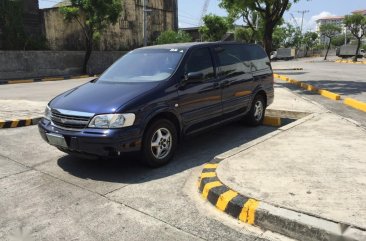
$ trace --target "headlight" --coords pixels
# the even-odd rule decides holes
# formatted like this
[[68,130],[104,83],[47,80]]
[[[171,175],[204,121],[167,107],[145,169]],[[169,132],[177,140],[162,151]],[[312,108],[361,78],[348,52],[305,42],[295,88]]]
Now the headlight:
[[51,120],[51,108],[47,105],[45,110],[44,117],[46,119]]
[[130,114],[114,114],[98,115],[93,118],[90,123],[88,127],[95,128],[106,128],[104,129],[111,128],[119,128],[131,126],[134,124],[135,118],[135,114],[134,114],[128,113]]

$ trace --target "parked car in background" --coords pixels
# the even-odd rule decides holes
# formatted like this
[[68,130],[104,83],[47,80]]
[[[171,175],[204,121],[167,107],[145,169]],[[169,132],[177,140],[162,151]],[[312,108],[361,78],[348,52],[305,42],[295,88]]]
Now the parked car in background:
[[98,78],[64,93],[50,101],[45,112],[45,116],[39,123],[39,131],[44,140],[50,144],[67,153],[100,156],[118,156],[126,152],[140,151],[146,164],[154,167],[163,165],[171,160],[179,141],[186,137],[230,121],[243,120],[254,126],[262,124],[266,108],[274,100],[273,74],[269,59],[263,49],[259,45],[216,42],[218,43],[196,43],[161,45],[137,49],[130,52],[116,62]]
[[273,51],[271,54],[271,60],[290,60],[295,58],[296,56],[296,49],[294,48],[280,48],[276,50],[278,51]]
[[[355,45],[344,45],[346,46],[341,46],[341,47],[336,49],[336,55],[339,57],[343,58],[347,58],[354,57],[357,49],[357,46]],[[358,53],[358,58],[366,57],[366,54],[364,49],[360,49]]]

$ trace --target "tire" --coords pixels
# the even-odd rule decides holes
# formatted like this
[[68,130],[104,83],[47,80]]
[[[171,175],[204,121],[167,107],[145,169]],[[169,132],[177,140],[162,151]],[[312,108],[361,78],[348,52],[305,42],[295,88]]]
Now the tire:
[[177,145],[177,141],[178,137],[176,128],[172,122],[166,119],[159,119],[152,123],[147,129],[143,139],[142,148],[142,157],[145,164],[151,167],[159,167],[164,165],[171,161],[174,155]]
[[254,97],[250,111],[247,114],[245,118],[245,121],[248,125],[253,126],[258,126],[262,124],[263,124],[264,117],[265,115],[266,105],[264,96],[259,94]]

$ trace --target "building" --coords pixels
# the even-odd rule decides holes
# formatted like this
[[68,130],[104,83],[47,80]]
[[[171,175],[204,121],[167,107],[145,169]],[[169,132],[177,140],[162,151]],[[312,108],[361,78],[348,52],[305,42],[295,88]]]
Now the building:
[[[41,13],[39,9],[39,4],[38,0],[18,0],[20,1],[1,0],[4,1],[1,3],[5,14],[8,11],[13,11],[7,13],[9,14],[14,13],[15,10],[18,15],[18,11],[22,11],[22,18],[21,20],[23,24],[22,29],[17,32],[11,33],[16,36],[22,36],[24,31],[25,35],[30,38],[35,37],[35,38],[39,37],[42,32],[42,22]],[[9,18],[2,21],[0,17],[0,49],[2,49],[2,45],[1,40],[3,40],[4,28],[6,22],[16,21],[16,19],[12,19],[11,15],[4,14],[3,18]],[[19,6],[24,6],[20,9]],[[7,7],[4,6],[9,6],[7,11]],[[14,40],[8,40],[13,42]]]
[[[99,50],[127,50],[138,47],[143,45],[143,0],[122,0],[123,8],[121,16],[118,22],[114,25],[109,26],[102,34],[99,42],[94,47]],[[56,5],[52,8],[42,10],[44,26],[44,32],[48,41],[49,47],[53,50],[83,50],[85,41],[82,30],[76,21],[70,23],[65,21],[59,10],[60,6],[70,5],[69,1],[65,1]],[[161,32],[172,29],[177,31],[178,25],[178,19],[177,0],[149,0],[147,6],[149,10],[147,18],[148,43],[152,44]]]
[[[324,17],[317,20],[316,21],[316,30],[319,34],[320,32],[320,26],[326,24],[334,24],[340,27],[341,27],[342,30],[340,34],[346,34],[346,30],[345,26],[343,22],[345,18],[345,16],[332,16],[328,17]],[[356,13],[365,15],[366,17],[366,9],[364,10],[357,10],[352,12],[352,14],[356,14]],[[324,36],[320,38],[321,43],[326,43],[328,42],[326,38]],[[347,33],[347,34],[351,34],[348,30]]]

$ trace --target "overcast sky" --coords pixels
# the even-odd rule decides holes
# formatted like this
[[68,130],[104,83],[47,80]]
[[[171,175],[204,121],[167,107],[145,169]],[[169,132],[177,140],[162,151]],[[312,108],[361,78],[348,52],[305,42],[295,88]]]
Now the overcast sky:
[[[315,26],[315,20],[320,17],[331,16],[340,16],[348,14],[355,10],[362,9],[366,9],[366,0],[309,0],[311,1],[304,0],[300,0],[300,3],[294,4],[290,11],[285,14],[286,21],[293,21],[290,13],[292,13],[299,25],[301,22],[301,14],[296,11],[310,10],[310,12],[305,14],[304,21],[304,30],[314,30]],[[178,0],[179,4],[179,23],[180,27],[191,27],[198,26],[205,0]],[[218,7],[220,0],[210,0],[208,11],[208,13],[213,13],[218,15],[225,16],[226,14],[225,10]],[[40,8],[44,8],[51,7],[61,0],[39,0]]]

